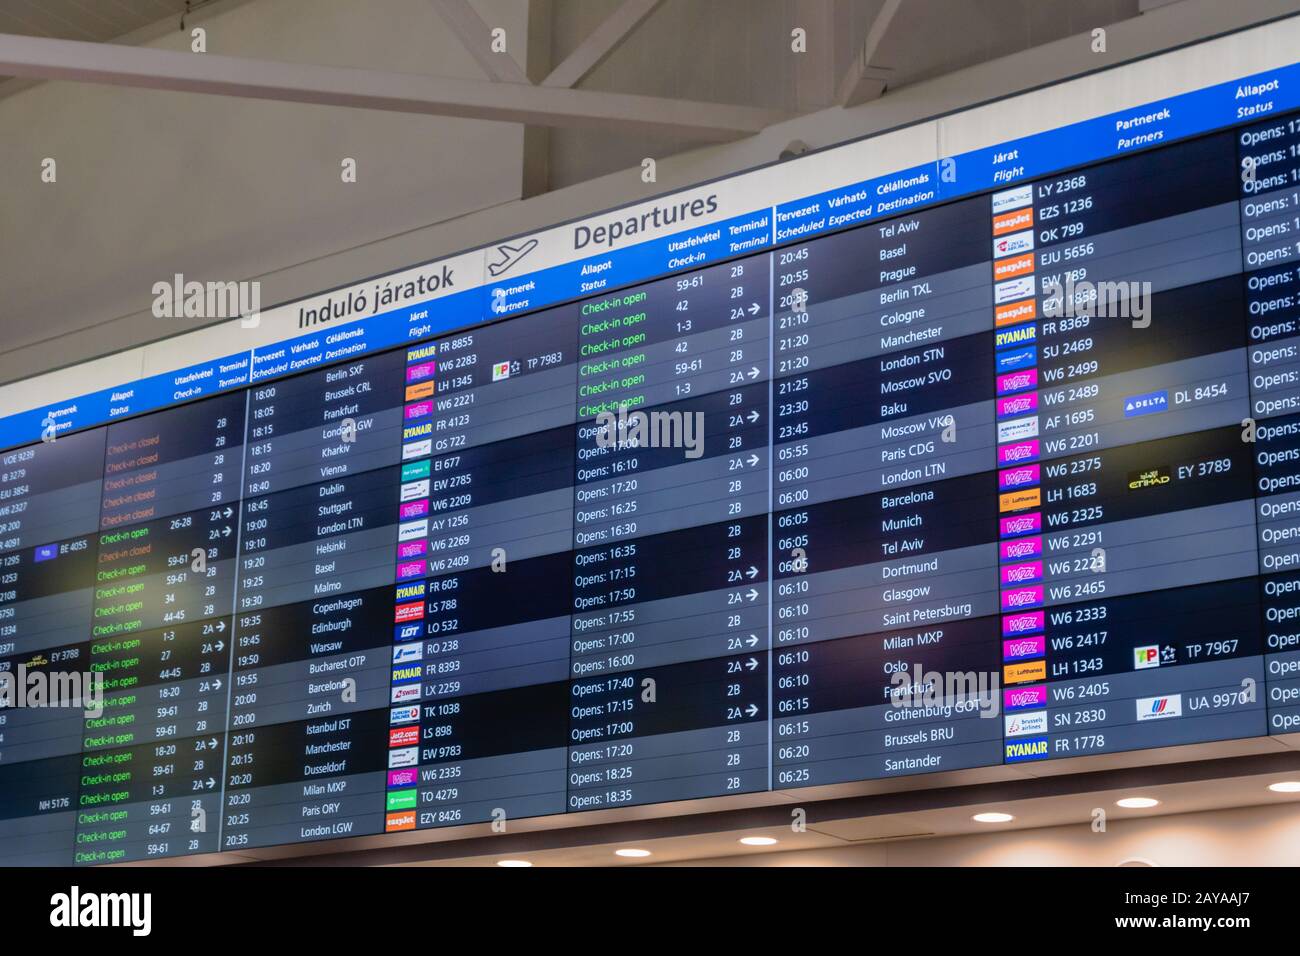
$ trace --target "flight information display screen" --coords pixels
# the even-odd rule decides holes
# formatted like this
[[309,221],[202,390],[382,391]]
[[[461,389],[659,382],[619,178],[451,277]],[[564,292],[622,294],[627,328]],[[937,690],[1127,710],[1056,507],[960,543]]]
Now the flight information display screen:
[[1293,732],[1300,720],[1300,113],[1280,114],[1097,162],[1019,181],[800,241],[797,211],[769,216],[761,250],[287,375],[13,448],[0,455],[0,652],[10,673],[102,673],[98,708],[10,707],[0,711],[0,861],[11,864],[109,863],[832,784]]

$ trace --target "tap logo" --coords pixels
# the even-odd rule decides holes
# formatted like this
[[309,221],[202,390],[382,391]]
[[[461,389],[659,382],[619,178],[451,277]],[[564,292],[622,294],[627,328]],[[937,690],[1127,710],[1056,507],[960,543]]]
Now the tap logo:
[[531,239],[519,245],[500,244],[495,251],[497,257],[496,261],[488,262],[488,270],[491,277],[496,278],[506,273],[516,265],[537,247],[540,242],[536,239]]
[[1140,669],[1160,667],[1160,650],[1158,645],[1141,646],[1134,649],[1134,669]]

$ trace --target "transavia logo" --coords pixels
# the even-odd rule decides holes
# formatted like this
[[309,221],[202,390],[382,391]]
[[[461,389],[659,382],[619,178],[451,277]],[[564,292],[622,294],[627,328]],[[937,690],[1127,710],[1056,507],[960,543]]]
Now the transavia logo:
[[488,263],[488,270],[491,277],[498,277],[509,271],[537,247],[539,243],[537,239],[531,239],[517,245],[500,244],[495,251],[496,259]]
[[151,935],[151,893],[82,893],[75,884],[68,893],[58,893],[51,896],[50,926],[61,928],[96,927],[129,927],[136,937]]
[[155,297],[152,306],[153,316],[161,318],[239,319],[243,328],[256,328],[260,323],[260,281],[207,282],[185,281],[183,274],[176,273],[171,283],[160,281],[153,284],[152,292]]
[[1181,694],[1173,694],[1168,696],[1145,698],[1141,698],[1136,701],[1136,716],[1138,721],[1179,717],[1182,716],[1182,703]]

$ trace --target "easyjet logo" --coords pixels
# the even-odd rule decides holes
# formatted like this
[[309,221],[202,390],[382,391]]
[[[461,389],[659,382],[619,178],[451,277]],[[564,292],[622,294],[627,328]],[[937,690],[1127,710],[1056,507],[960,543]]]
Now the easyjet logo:
[[1026,253],[1019,256],[1011,257],[995,263],[994,270],[994,280],[1003,280],[1034,271],[1034,253]]
[[1030,207],[995,216],[993,220],[993,235],[998,236],[1033,226],[1034,222],[1034,209]]

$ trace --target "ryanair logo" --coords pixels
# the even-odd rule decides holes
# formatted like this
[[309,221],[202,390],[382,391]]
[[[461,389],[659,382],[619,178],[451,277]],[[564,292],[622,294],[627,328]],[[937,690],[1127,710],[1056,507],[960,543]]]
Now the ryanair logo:
[[1006,742],[1005,747],[1005,762],[1015,762],[1024,760],[1041,759],[1048,757],[1048,740],[1045,736],[1028,740]]
[[436,355],[436,342],[407,351],[407,363],[414,363]]
[[423,668],[419,665],[411,665],[392,669],[392,683],[403,683],[419,679]]
[[995,338],[995,348],[999,348],[1036,342],[1037,326],[1033,323],[998,331]]
[[421,581],[415,583],[402,585],[396,589],[396,594],[395,599],[398,601],[406,601],[424,597],[426,591],[425,586],[425,582]]
[[404,441],[429,435],[431,435],[433,428],[432,422],[425,422],[418,425],[404,427],[402,439]]

